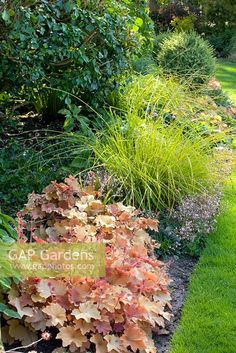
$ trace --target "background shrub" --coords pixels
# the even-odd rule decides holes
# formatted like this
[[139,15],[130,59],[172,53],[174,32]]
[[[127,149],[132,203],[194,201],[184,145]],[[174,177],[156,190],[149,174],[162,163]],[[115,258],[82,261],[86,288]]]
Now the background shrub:
[[[152,24],[148,14],[145,0],[139,0],[135,7],[133,2],[121,2],[116,0],[102,1],[53,0],[40,2],[28,1],[13,2],[5,0],[1,6],[2,14],[1,18],[0,57],[0,82],[2,90],[11,91],[16,94],[20,92],[37,106],[38,110],[46,111],[49,104],[53,105],[57,100],[47,93],[45,86],[60,89],[67,92],[72,93],[92,105],[98,107],[100,102],[104,100],[110,90],[116,88],[118,75],[130,66],[133,56],[140,56],[151,43],[152,31]],[[63,101],[66,94],[57,92]],[[57,110],[61,109],[60,104]]]
[[208,82],[215,72],[215,61],[212,47],[203,39],[194,32],[182,32],[178,33],[176,32],[161,43],[159,52],[157,55],[158,62],[166,73],[171,73],[179,76],[183,80],[192,82],[194,84],[202,84]]
[[157,33],[160,31],[164,31],[169,30],[174,28],[178,28],[184,30],[188,30],[192,29],[194,24],[198,17],[200,13],[199,7],[191,5],[188,1],[179,0],[175,0],[171,1],[158,2],[159,4],[155,6],[150,6],[150,14],[155,24]]
[[222,34],[225,30],[232,29],[236,29],[236,9],[235,2],[231,0],[227,0],[223,1],[219,0],[210,0],[212,1],[204,0],[192,0],[192,3],[196,6],[201,9],[201,15],[196,23],[196,27],[199,33],[203,32],[204,33],[217,33],[222,32]]
[[229,55],[229,59],[233,62],[236,62],[236,31],[234,31],[234,33],[231,39],[231,50]]
[[223,31],[218,31],[220,32],[214,31],[213,33],[207,34],[206,33],[206,38],[210,43],[213,47],[217,56],[220,57],[227,57],[235,51],[236,51],[236,34],[235,30],[230,29],[226,29]]
[[234,1],[230,0],[220,1],[222,0],[214,0],[210,1],[206,0],[192,0],[190,5],[189,0],[167,0],[159,2],[152,0],[150,2],[150,15],[154,22],[157,34],[164,31],[173,30],[181,30],[185,31],[193,29],[198,33],[205,36],[214,48],[218,56],[223,57],[227,56],[230,51],[230,39],[231,35],[236,29],[236,12],[235,14],[236,8]]

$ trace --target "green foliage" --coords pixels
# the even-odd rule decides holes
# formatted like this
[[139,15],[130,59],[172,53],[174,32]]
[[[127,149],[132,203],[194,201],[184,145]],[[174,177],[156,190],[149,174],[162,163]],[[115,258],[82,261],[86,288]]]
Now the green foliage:
[[230,61],[236,63],[236,31],[235,31],[231,39],[231,49],[230,53],[229,58]]
[[[12,267],[10,262],[8,258],[8,255],[11,248],[11,245],[4,243],[0,243],[0,256],[1,254],[0,261],[1,274],[0,281],[0,294],[8,292],[11,288],[14,281],[16,284],[19,280],[19,274],[17,270],[13,268]],[[0,312],[4,312],[3,310],[7,309],[3,307],[1,308],[0,308]],[[1,306],[2,303],[0,303],[0,307]]]
[[201,15],[198,20],[195,24],[195,28],[198,33],[204,33],[206,38],[211,44],[213,46],[218,57],[226,57],[232,53],[233,53],[233,45],[232,40],[235,35],[236,31],[236,9],[235,2],[231,0],[227,0],[223,1],[219,0],[214,0],[210,1],[204,0],[192,0],[201,10]]
[[[0,269],[1,273],[0,280],[0,293],[6,293],[11,288],[12,284],[12,279],[9,277],[13,277],[16,282],[17,278],[17,270],[12,269],[10,262],[8,260],[8,253],[11,248],[11,244],[17,239],[17,231],[16,233],[17,222],[11,217],[7,215],[0,212]],[[16,318],[20,318],[20,315],[16,311],[11,309],[9,306],[4,304],[5,303],[0,302],[0,312],[10,317]]]
[[194,0],[190,1],[186,0],[168,0],[163,2],[156,1],[156,6],[151,7],[151,16],[153,19],[156,26],[156,33],[174,29],[178,31],[182,30],[185,31],[194,30],[201,35],[203,34],[213,47],[218,57],[227,57],[232,51],[231,38],[236,29],[236,7],[233,0],[228,0],[224,1],[218,0]]
[[159,32],[155,37],[153,47],[153,56],[155,56],[156,64],[157,62],[156,56],[159,52],[161,47],[162,42],[166,40],[168,37],[172,35],[172,32],[168,30],[167,31]]
[[2,210],[13,216],[14,216],[17,211],[22,208],[27,199],[27,195],[35,189],[35,192],[39,191],[53,178],[60,178],[69,173],[69,165],[68,151],[63,150],[63,155],[61,155],[60,148],[65,147],[62,140],[59,145],[55,139],[52,147],[50,140],[45,137],[41,140],[38,141],[33,139],[34,144],[32,147],[29,143],[29,139],[15,139],[13,138],[7,141],[5,139],[5,147],[1,147],[0,166],[0,185],[1,183],[0,197]]
[[206,38],[210,43],[213,47],[217,56],[219,57],[223,57],[223,58],[227,57],[231,54],[232,54],[235,49],[234,50],[233,39],[236,43],[235,30],[229,29],[227,28],[223,31],[215,31],[211,33],[206,35]]
[[4,214],[0,212],[0,242],[9,243],[15,242],[13,241],[17,239],[17,234],[14,228],[17,225],[15,220],[11,217]]
[[[46,93],[47,87],[53,87],[76,95],[93,105],[97,106],[117,84],[116,80],[120,73],[129,67],[133,57],[142,55],[143,51],[151,45],[152,27],[151,21],[148,16],[145,0],[139,0],[139,7],[135,6],[133,2],[129,1],[122,2],[115,0],[97,1],[96,6],[93,1],[61,0],[46,1],[40,2],[28,1],[12,2],[3,0],[2,3],[0,49],[0,80],[2,88],[15,93],[23,92],[24,96],[36,105],[37,110],[46,111],[51,103],[52,92]],[[66,94],[58,91],[57,95],[60,100],[64,101]],[[56,102],[59,106],[57,110],[61,109],[60,104]]]
[[236,28],[236,9],[235,2],[231,0],[227,0],[223,1],[219,0],[193,0],[190,2],[201,8],[201,19],[196,24],[198,28],[206,33],[211,33],[215,32],[216,33],[223,32],[227,29]]
[[[130,82],[123,86],[118,96],[118,102],[113,102],[119,109],[128,111],[131,114],[135,114],[142,118],[143,117],[149,115],[156,119],[163,119],[167,123],[178,120],[184,124],[191,121],[197,131],[205,135],[211,135],[213,139],[213,144],[225,141],[230,137],[226,135],[236,124],[232,124],[233,118],[228,117],[227,111],[217,105],[229,103],[230,101],[225,98],[222,93],[220,94],[218,90],[203,89],[199,90],[190,90],[188,84],[181,84],[172,77],[167,78],[160,74],[154,73],[143,76],[139,75],[133,76]],[[212,99],[208,96],[212,95]]]
[[179,76],[181,80],[188,81],[196,85],[208,82],[215,72],[215,60],[213,56],[213,48],[203,39],[194,32],[176,32],[161,43],[160,50],[157,54],[157,58],[160,65],[166,73],[171,73]]
[[164,1],[158,1],[158,5],[150,7],[151,16],[155,22],[156,28],[157,33],[162,32],[168,30],[173,30],[173,28],[180,30],[190,30],[192,29],[200,14],[199,8],[197,6],[193,6],[191,0],[191,4],[188,0],[168,0]]
[[75,156],[72,166],[81,172],[81,157],[87,163],[84,168],[92,169],[103,166],[111,176],[116,178],[118,188],[123,190],[127,203],[131,202],[143,208],[171,207],[184,196],[201,190],[205,187],[211,186],[214,180],[212,148],[220,142],[224,141],[227,130],[224,123],[218,114],[217,107],[214,102],[209,103],[207,98],[199,96],[200,92],[190,91],[187,85],[180,84],[172,78],[167,79],[153,74],[143,76],[139,74],[131,78],[129,82],[123,85],[113,104],[116,108],[110,110],[110,119],[104,125],[103,129],[88,137],[79,133],[75,133],[65,136],[71,155]]
[[137,72],[143,74],[147,74],[149,73],[157,70],[156,62],[151,54],[147,55],[145,55],[138,59],[134,61],[133,67],[135,72]]
[[190,15],[183,18],[174,18],[171,22],[172,27],[176,30],[180,32],[181,31],[189,31],[194,29],[194,23],[196,19],[193,15]]
[[10,309],[10,307],[2,303],[0,303],[0,312],[8,316],[9,317],[20,319],[21,317],[17,312],[17,311]]
[[76,127],[80,129],[81,131],[86,133],[87,129],[88,131],[89,120],[88,118],[81,114],[81,107],[74,104],[70,104],[68,108],[69,109],[62,109],[58,112],[61,114],[65,115],[66,118],[63,126],[66,132],[67,131],[71,131]]

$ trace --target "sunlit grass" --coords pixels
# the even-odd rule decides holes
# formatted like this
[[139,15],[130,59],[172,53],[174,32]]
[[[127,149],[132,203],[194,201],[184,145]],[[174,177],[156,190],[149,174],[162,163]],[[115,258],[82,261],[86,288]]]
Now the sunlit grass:
[[231,62],[224,60],[219,60],[217,66],[216,78],[219,80],[221,84],[223,89],[228,93],[230,97],[234,102],[236,105],[236,63]]

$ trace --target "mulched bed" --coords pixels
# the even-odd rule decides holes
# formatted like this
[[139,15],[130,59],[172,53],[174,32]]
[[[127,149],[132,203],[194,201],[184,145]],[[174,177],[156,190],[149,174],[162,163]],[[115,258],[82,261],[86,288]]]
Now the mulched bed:
[[172,312],[173,316],[170,322],[166,324],[166,328],[163,331],[161,335],[155,335],[155,340],[158,353],[168,353],[170,348],[171,339],[176,329],[181,316],[182,308],[184,303],[188,288],[189,278],[197,262],[197,259],[190,258],[178,259],[173,257],[169,259],[167,265],[167,269],[169,274],[172,281],[170,286],[170,290],[172,299]]

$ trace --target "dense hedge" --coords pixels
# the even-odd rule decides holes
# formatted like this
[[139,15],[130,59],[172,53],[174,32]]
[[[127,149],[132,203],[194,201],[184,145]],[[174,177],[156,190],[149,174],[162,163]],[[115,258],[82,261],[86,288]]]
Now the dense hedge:
[[90,103],[94,103],[105,97],[116,83],[116,77],[128,67],[131,59],[134,55],[139,56],[150,43],[152,31],[152,24],[147,12],[146,0],[133,1],[103,0],[86,1],[68,0],[53,0],[35,1],[29,0],[11,1],[1,0],[0,4],[1,8],[0,37],[0,84],[3,90],[19,92],[23,86],[26,90],[33,88],[40,92],[44,85],[65,90],[77,95]]

